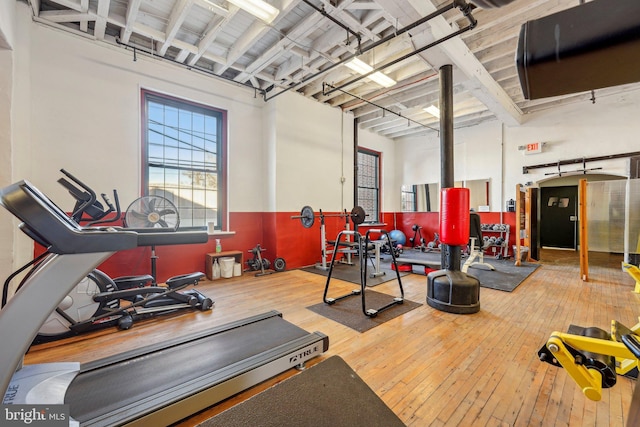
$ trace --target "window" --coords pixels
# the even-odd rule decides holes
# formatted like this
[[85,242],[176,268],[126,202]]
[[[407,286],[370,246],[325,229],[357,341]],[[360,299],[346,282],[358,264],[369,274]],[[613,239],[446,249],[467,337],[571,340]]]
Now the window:
[[356,204],[362,207],[365,211],[367,215],[366,222],[379,222],[380,216],[380,153],[362,148],[358,150],[357,196]]
[[223,229],[223,220],[226,216],[226,169],[226,111],[213,108],[144,90],[142,94],[143,102],[143,195],[158,195],[166,198],[175,204],[178,209],[180,220],[180,228],[203,228],[211,221],[217,230]]
[[417,212],[416,193],[416,185],[402,185],[401,190],[401,194],[402,212]]

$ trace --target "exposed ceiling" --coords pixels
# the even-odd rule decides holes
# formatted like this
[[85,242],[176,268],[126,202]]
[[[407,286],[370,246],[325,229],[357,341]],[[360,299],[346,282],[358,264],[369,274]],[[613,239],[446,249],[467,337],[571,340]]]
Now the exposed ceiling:
[[[140,54],[150,53],[186,67],[252,87],[268,102],[285,91],[295,91],[306,97],[353,112],[361,127],[391,138],[422,135],[437,132],[440,121],[423,109],[439,102],[438,68],[446,64],[453,64],[454,98],[454,127],[459,128],[497,119],[509,125],[521,124],[528,113],[568,103],[591,103],[592,92],[531,101],[524,99],[515,66],[515,54],[520,28],[524,22],[576,6],[581,0],[517,0],[500,8],[490,9],[474,8],[471,13],[478,25],[469,29],[471,20],[457,7],[442,13],[424,23],[419,20],[452,4],[452,0],[269,0],[280,12],[269,25],[226,0],[29,0],[36,21],[87,36],[98,42],[112,43]],[[397,82],[387,89],[343,64],[356,55]],[[595,97],[622,91],[625,87],[596,90]],[[461,33],[445,42],[426,49],[437,40],[457,31]]]

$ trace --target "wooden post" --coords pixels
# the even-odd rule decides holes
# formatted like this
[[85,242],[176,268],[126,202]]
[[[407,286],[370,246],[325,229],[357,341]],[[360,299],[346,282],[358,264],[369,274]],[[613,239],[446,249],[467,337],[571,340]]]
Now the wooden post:
[[579,217],[578,216],[579,224],[579,246],[580,268],[580,276],[582,281],[588,281],[588,244],[587,221],[587,180],[582,178],[579,182],[579,193],[578,197],[579,201],[578,211]]
[[536,213],[532,213],[532,188],[527,188],[524,196],[525,202],[525,210],[524,214],[525,222],[525,227],[524,246],[528,248],[526,259],[527,262],[531,262],[532,260],[530,256],[532,250],[531,227],[532,219],[530,217]]
[[515,224],[516,228],[515,237],[515,252],[514,250],[515,263],[516,267],[521,265],[521,245],[522,223],[522,211],[524,208],[522,201],[521,185],[517,183],[516,188],[516,209]]

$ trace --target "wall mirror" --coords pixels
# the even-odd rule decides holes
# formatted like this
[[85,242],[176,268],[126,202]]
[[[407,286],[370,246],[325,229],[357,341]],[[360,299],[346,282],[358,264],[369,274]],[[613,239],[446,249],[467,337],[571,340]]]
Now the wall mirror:
[[[435,212],[439,211],[439,183],[424,183],[422,184],[408,184],[402,185],[401,192],[401,202],[402,212]],[[490,180],[486,179],[478,179],[480,180],[457,181],[454,187],[465,187],[470,189],[470,208],[477,212],[490,210]]]

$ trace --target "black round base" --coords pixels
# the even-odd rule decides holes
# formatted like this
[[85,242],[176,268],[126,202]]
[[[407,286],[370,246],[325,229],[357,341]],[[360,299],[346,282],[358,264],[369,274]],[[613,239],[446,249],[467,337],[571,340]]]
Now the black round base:
[[432,307],[442,311],[457,314],[470,314],[478,312],[480,308],[479,296],[480,290],[480,284],[479,280],[460,271],[444,270],[439,270],[428,274],[427,304]]

